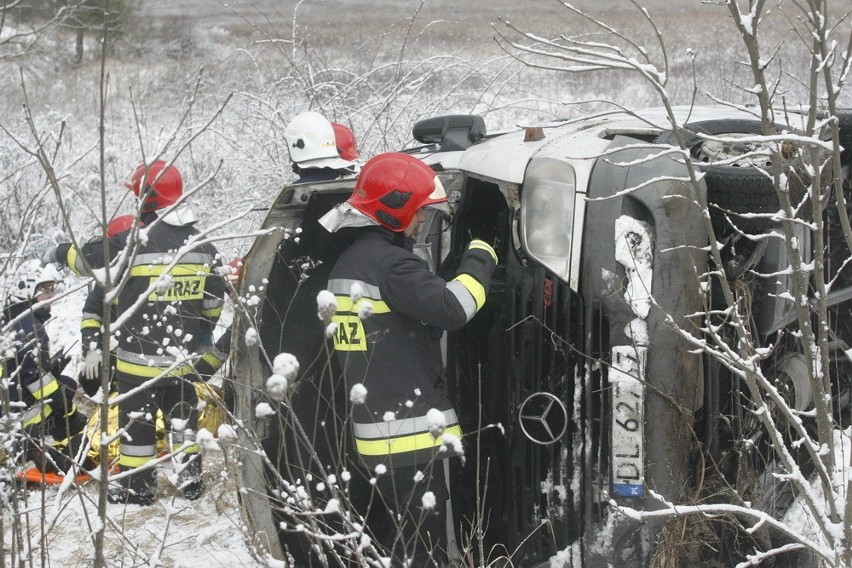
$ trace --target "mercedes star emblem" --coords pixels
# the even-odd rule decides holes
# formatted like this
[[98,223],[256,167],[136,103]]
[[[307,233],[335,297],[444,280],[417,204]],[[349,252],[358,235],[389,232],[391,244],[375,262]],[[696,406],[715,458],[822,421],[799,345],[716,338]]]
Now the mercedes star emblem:
[[566,432],[568,420],[568,413],[566,407],[556,395],[546,392],[538,392],[531,395],[520,405],[519,414],[520,425],[523,432],[531,441],[541,445],[549,445],[558,441]]

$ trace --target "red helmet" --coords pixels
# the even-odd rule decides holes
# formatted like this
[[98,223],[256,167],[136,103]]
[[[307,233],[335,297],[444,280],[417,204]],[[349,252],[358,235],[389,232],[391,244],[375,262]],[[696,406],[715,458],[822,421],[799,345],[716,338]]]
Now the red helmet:
[[107,234],[108,238],[112,238],[121,233],[129,230],[134,226],[135,220],[135,215],[122,215],[112,219],[107,226]]
[[336,144],[338,152],[341,158],[348,161],[354,161],[360,157],[353,131],[348,127],[340,123],[332,122],[331,124],[334,131]]
[[420,160],[404,153],[391,152],[375,156],[364,165],[357,179],[353,193],[347,201],[353,207],[392,231],[401,232],[409,226],[416,212],[424,206],[446,201],[447,197],[443,187],[432,169]]
[[166,161],[158,160],[149,165],[140,164],[136,169],[129,180],[124,184],[127,188],[132,190],[137,197],[141,194],[144,199],[142,211],[147,212],[156,211],[173,204],[179,199],[182,194],[183,186],[181,174],[174,166],[166,166]]
[[237,286],[242,276],[244,262],[242,257],[236,257],[228,262],[228,272],[226,276],[227,281],[235,287]]

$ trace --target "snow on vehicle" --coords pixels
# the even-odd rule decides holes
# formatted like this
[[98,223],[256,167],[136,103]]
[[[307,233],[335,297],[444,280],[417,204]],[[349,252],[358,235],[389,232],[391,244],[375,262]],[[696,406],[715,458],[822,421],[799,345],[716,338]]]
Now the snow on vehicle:
[[[519,565],[544,565],[556,554],[574,566],[650,566],[664,518],[637,521],[613,512],[614,505],[649,511],[662,506],[652,493],[676,504],[690,498],[702,451],[716,460],[733,459],[731,481],[753,464],[771,462],[759,440],[752,440],[751,453],[740,451],[739,443],[750,436],[747,402],[733,375],[686,341],[674,328],[694,329],[693,319],[716,301],[699,278],[709,269],[709,236],[681,155],[660,151],[674,139],[662,108],[635,115],[616,111],[487,137],[481,117],[441,116],[416,125],[413,136],[425,146],[410,150],[437,171],[450,198],[450,211],[435,211],[416,248],[439,274],[446,272],[472,237],[486,240],[496,248],[500,260],[484,309],[462,330],[445,335],[449,388],[467,436],[467,464],[452,480],[457,543],[462,547],[479,530],[489,559],[503,553]],[[332,422],[328,415],[312,415],[323,395],[319,379],[328,369],[315,301],[341,244],[317,224],[318,217],[351,194],[353,179],[285,187],[270,209],[263,227],[272,231],[257,239],[246,258],[242,292],[253,296],[254,312],[238,321],[234,383],[235,413],[271,449],[288,446],[289,422],[256,414],[275,354],[291,352],[302,362],[299,381],[313,385],[301,408],[291,409],[314,434]],[[710,209],[730,281],[741,279],[753,291],[755,326],[762,341],[773,342],[796,319],[782,293],[784,276],[763,280],[754,273],[783,275],[788,263],[782,241],[755,244],[743,235],[770,227],[771,219],[746,215],[776,211],[775,191],[758,163],[730,158],[755,152],[753,145],[723,143],[692,136],[687,145],[696,163],[707,162],[699,188],[716,207]],[[281,554],[276,522],[267,499],[263,459],[248,451],[243,465],[245,514],[275,556]],[[743,112],[717,106],[676,109],[689,131],[731,137],[761,133],[761,123]],[[765,363],[772,374],[789,387],[794,406],[809,408],[807,376],[792,344]],[[836,322],[835,364],[843,368],[835,395],[848,403],[850,322]],[[829,306],[834,314],[849,313],[850,275],[841,273]],[[264,351],[243,341],[248,328],[256,331]],[[273,451],[272,462],[280,468],[295,456]],[[336,434],[349,436],[344,424],[335,422]],[[737,231],[723,221],[738,214]],[[850,253],[837,249],[829,252],[840,260]],[[331,457],[334,447],[318,452]]]

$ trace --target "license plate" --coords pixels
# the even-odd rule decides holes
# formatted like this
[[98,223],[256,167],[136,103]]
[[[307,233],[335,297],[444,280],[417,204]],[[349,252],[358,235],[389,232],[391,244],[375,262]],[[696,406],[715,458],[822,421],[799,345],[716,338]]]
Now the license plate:
[[644,460],[644,392],[645,364],[647,348],[630,346],[613,346],[612,351],[612,366],[609,370],[609,383],[612,395],[611,454],[611,492],[614,497],[645,497]]

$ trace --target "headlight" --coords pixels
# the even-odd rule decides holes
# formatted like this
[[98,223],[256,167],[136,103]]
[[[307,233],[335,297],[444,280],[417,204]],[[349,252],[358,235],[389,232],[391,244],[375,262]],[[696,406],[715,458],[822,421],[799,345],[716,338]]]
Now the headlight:
[[521,196],[521,209],[522,243],[526,252],[566,282],[569,275],[571,240],[574,210],[576,178],[574,170],[569,164],[552,158],[534,159],[527,168]]

